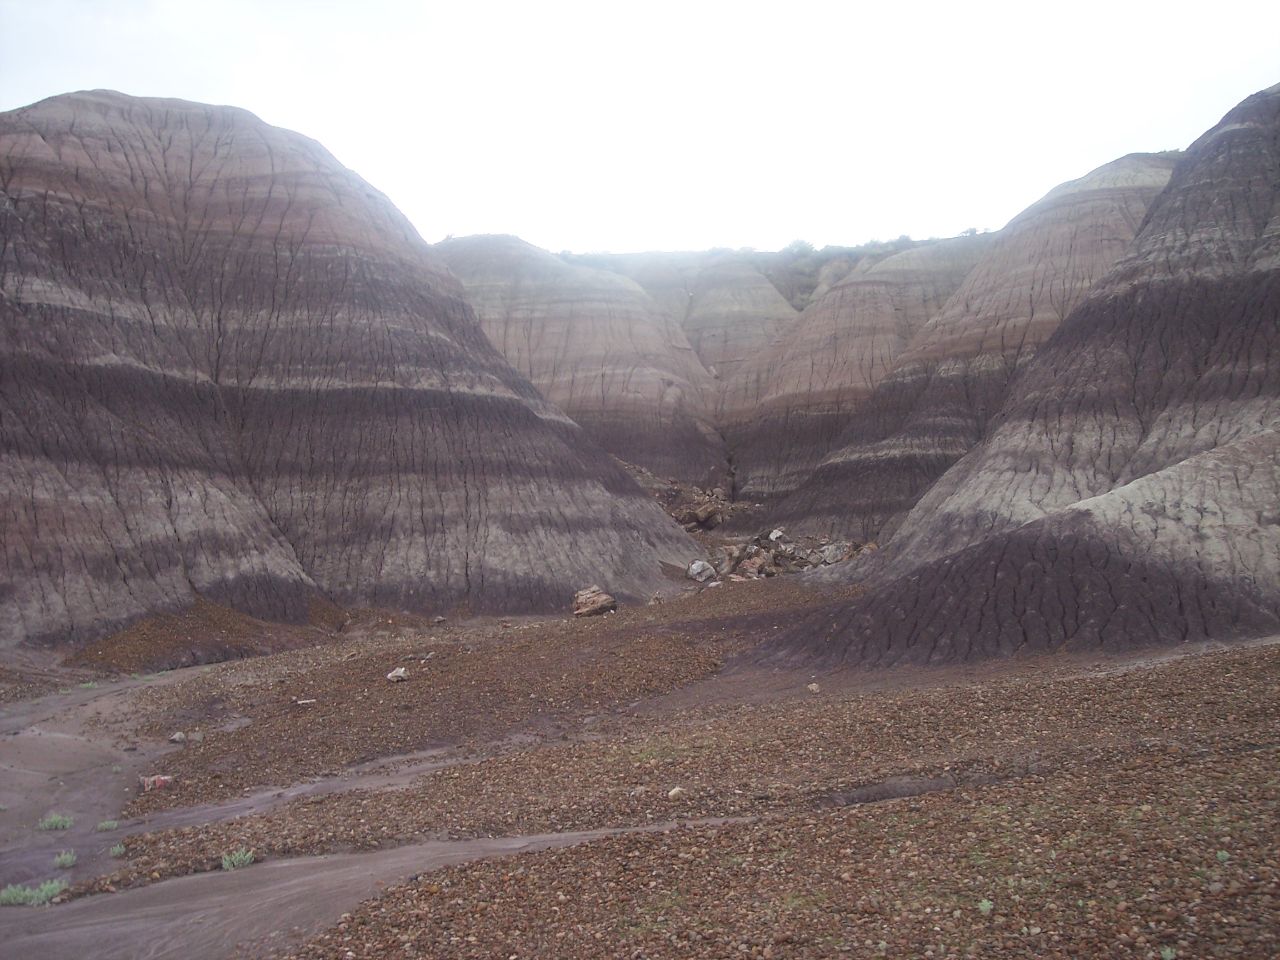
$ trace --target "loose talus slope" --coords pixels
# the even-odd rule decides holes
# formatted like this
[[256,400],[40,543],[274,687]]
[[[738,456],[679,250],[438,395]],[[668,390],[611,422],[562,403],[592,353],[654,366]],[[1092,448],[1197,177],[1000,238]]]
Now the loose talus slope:
[[558,406],[609,452],[660,475],[707,485],[718,483],[726,469],[723,443],[713,423],[715,389],[711,379],[677,323],[635,281],[615,273],[570,263],[511,236],[480,236],[448,241],[432,248],[461,280],[490,341],[549,401]]
[[943,473],[981,439],[992,417],[1000,409],[1016,371],[1128,249],[1153,199],[1166,184],[1175,161],[1172,155],[1141,154],[1124,157],[1051,191],[998,232],[978,263],[940,309],[913,330],[910,343],[895,353],[892,366],[842,421],[843,435],[825,445],[825,458],[778,509],[774,520],[800,530],[841,534],[865,541],[887,538],[915,502]]
[[1094,289],[1014,380],[1009,398],[981,444],[950,470],[913,509],[889,547],[845,575],[864,578],[867,596],[851,605],[816,612],[791,632],[783,647],[830,660],[879,663],[957,659],[1068,645],[1106,648],[1260,634],[1280,627],[1280,96],[1280,85],[1246,100],[1188,150],[1152,208],[1130,252]]
[[460,288],[394,206],[311,140],[267,125],[241,110],[96,92],[59,97],[0,116],[0,643],[84,641],[149,612],[184,607],[200,595],[267,617],[302,618],[313,598],[420,609],[463,603],[476,609],[563,606],[576,588],[593,581],[622,594],[645,594],[660,583],[660,561],[684,562],[695,548],[576,426],[542,399],[488,344]]

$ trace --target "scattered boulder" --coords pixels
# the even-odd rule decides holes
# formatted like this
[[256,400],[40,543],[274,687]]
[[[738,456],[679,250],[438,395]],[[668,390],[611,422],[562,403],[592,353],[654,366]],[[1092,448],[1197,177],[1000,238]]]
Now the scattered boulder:
[[715,500],[708,500],[694,509],[694,518],[696,523],[704,529],[713,529],[722,522],[723,517],[718,504]]
[[688,577],[700,583],[704,583],[716,575],[716,570],[712,565],[701,559],[696,559],[689,564],[686,572]]
[[817,551],[823,564],[832,564],[842,561],[850,556],[852,551],[852,544],[845,542],[837,542],[826,545]]
[[850,541],[832,541],[808,537],[793,541],[782,528],[774,528],[767,533],[763,533],[744,544],[727,544],[720,547],[723,558],[716,561],[716,570],[722,578],[734,575],[751,579],[801,571],[810,568],[838,563],[852,556],[862,548]]
[[150,792],[156,790],[166,789],[173,785],[175,778],[170,775],[150,775],[140,777],[140,785],[143,792]]
[[181,744],[186,742],[187,738],[186,734],[180,730],[172,734],[168,737],[168,741],[171,743]]
[[687,796],[687,792],[683,787],[677,786],[668,791],[668,798],[671,800],[679,800]]
[[386,680],[394,682],[402,682],[407,680],[408,678],[407,670],[403,667],[397,667],[386,675]]
[[743,547],[739,545],[727,544],[720,547],[721,556],[713,562],[718,574],[725,575],[732,571],[738,566],[745,554]]
[[687,486],[672,480],[663,489],[653,491],[668,513],[689,532],[710,530],[720,526],[730,519],[734,514],[749,505],[731,501],[723,487],[716,487],[709,490],[694,486]]
[[617,603],[614,597],[606,593],[597,585],[592,585],[577,592],[574,597],[573,615],[578,616],[594,616],[616,610]]
[[819,694],[821,689],[819,684],[815,682],[812,682],[808,684],[806,689],[813,694]]
[[446,616],[438,615],[433,618],[432,622],[435,624],[441,624],[446,622]]

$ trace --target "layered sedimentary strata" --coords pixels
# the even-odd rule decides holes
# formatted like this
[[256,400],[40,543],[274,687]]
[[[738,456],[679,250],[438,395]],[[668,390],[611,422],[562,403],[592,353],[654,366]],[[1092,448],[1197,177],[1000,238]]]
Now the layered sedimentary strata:
[[571,263],[513,237],[481,236],[449,241],[432,248],[462,282],[490,341],[517,370],[609,452],[662,476],[711,486],[719,482],[726,469],[723,442],[713,423],[715,386],[678,325],[636,282],[619,274]]
[[724,431],[734,455],[738,491],[747,498],[777,497],[794,489],[808,477],[837,440],[857,408],[893,368],[901,352],[962,283],[991,243],[988,236],[972,236],[923,244],[882,259],[864,258],[803,312],[784,338],[748,359],[725,386]]
[[690,342],[708,370],[724,384],[731,384],[754,356],[774,344],[796,319],[797,311],[752,264],[735,254],[714,258],[701,269],[691,283],[688,309],[683,318],[682,326]]
[[303,619],[314,599],[426,609],[459,604],[488,609],[563,606],[584,583],[633,597],[660,585],[660,562],[685,563],[695,548],[579,428],[548,403],[487,342],[457,283],[393,206],[313,141],[266,125],[244,111],[94,92],[57,98],[0,116],[0,644],[82,641],[150,612],[185,607],[198,596],[270,618]]
[[798,312],[755,265],[751,254],[726,251],[713,251],[698,253],[650,253],[580,257],[583,262],[630,277],[648,292],[655,302],[680,325],[706,370],[723,385],[733,382],[740,368],[758,353],[771,347],[796,319]]
[[991,419],[1001,407],[1014,374],[1127,250],[1151,202],[1167,182],[1175,160],[1171,154],[1127,156],[1056,188],[1001,229],[982,258],[943,305],[911,334],[909,343],[892,358],[892,370],[861,397],[817,467],[777,511],[777,522],[869,540],[888,537],[918,498],[983,436]]
[[979,445],[943,476],[911,512],[891,543],[856,571],[869,588],[864,600],[815,614],[792,635],[791,645],[833,659],[878,663],[956,659],[1070,645],[1103,648],[1242,636],[1280,630],[1280,199],[1280,91],[1280,85],[1246,100],[1187,150],[1148,215],[1131,251],[1096,286],[1016,376],[1008,398]]

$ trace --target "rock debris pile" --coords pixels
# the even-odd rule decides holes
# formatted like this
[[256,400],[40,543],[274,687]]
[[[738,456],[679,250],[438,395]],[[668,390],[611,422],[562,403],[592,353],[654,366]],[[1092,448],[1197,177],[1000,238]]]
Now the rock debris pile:
[[715,548],[711,562],[695,559],[686,571],[689,578],[705,584],[720,578],[741,581],[794,573],[842,562],[862,552],[878,549],[874,542],[865,544],[819,537],[792,538],[782,528],[776,528],[744,541],[729,541]]

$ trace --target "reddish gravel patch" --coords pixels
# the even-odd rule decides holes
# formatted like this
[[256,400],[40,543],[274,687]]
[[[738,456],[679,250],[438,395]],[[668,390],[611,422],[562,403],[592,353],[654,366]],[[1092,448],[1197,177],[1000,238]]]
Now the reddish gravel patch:
[[[759,641],[760,623],[776,623],[788,610],[813,601],[814,592],[787,582],[721,586],[684,601],[627,609],[604,617],[543,621],[492,621],[428,627],[399,620],[376,622],[340,642],[216,667],[161,689],[139,691],[130,722],[135,731],[162,737],[175,730],[198,734],[154,771],[176,776],[174,789],[139,796],[129,813],[221,800],[258,785],[285,785],[336,772],[350,765],[455,743],[484,743],[519,731],[554,737],[579,726],[581,721],[710,676],[732,655]],[[403,666],[410,677],[405,683],[388,683],[386,673]]]
[[332,641],[343,618],[332,605],[314,603],[312,625],[296,625],[264,621],[224,606],[200,599],[188,610],[148,617],[120,631],[88,644],[66,660],[67,665],[87,667],[114,673],[143,673],[255,656]]
[[57,689],[57,684],[48,677],[31,671],[17,670],[0,666],[0,703],[7,703],[33,699]]
[[484,957],[980,957],[1068,958],[1271,957],[1280,947],[1280,782],[1275,748],[1226,755],[1186,756],[1157,750],[999,786],[738,826],[614,837],[587,845],[437,871],[371,901],[292,955],[299,958]]
[[[129,838],[127,864],[84,890],[117,888],[159,877],[216,868],[223,852],[245,846],[266,857],[385,847],[427,838],[505,835],[638,825],[680,818],[759,816],[799,812],[904,793],[903,777],[935,782],[930,788],[1113,766],[1128,757],[1163,751],[1183,758],[1231,752],[1280,739],[1280,645],[1183,658],[1104,674],[1071,675],[1048,664],[1026,664],[1022,674],[954,685],[833,698],[814,696],[773,703],[696,710],[660,721],[640,718],[601,731],[599,741],[532,746],[501,756],[424,775],[406,789],[347,793],[295,800],[271,812],[215,824]],[[667,795],[677,785],[684,795]]]

